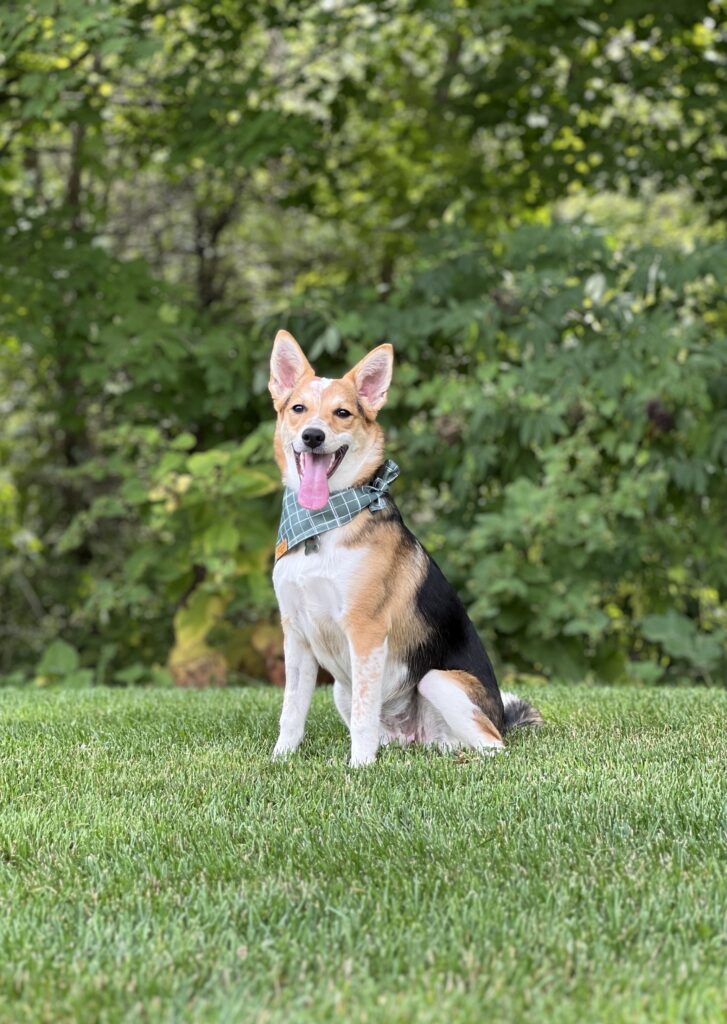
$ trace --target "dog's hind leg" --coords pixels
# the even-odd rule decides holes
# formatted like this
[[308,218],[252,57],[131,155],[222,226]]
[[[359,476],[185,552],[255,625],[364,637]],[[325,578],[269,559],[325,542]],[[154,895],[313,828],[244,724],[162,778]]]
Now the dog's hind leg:
[[[501,733],[490,716],[495,710],[488,708],[488,696],[479,680],[468,673],[461,671],[431,670],[418,683],[419,694],[435,709],[444,724],[439,728],[425,727],[424,742],[436,742],[445,747],[465,747],[495,751],[504,747]],[[432,716],[425,713],[420,717],[431,720]]]
[[352,698],[351,689],[347,687],[336,678],[333,685],[333,696],[335,705],[346,727],[350,729],[351,718]]
[[284,630],[284,648],[286,681],[280,723],[279,735],[273,751],[273,758],[279,758],[297,749],[303,739],[305,724],[316,684],[318,665],[310,648],[296,632],[289,628]]

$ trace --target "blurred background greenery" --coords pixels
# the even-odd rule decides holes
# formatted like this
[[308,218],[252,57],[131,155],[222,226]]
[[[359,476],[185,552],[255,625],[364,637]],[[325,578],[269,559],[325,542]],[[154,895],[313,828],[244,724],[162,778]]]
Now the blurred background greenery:
[[6,683],[220,683],[255,677],[282,678],[270,573],[280,482],[271,458],[272,412],[266,388],[268,352],[276,329],[285,325],[327,376],[342,371],[377,342],[392,341],[398,354],[395,384],[382,420],[402,472],[395,494],[415,530],[457,584],[502,674],[605,682],[725,684],[727,664],[727,245],[727,24],[723,2],[619,0],[387,0],[276,0],[39,0],[3,5],[0,18],[0,676]]

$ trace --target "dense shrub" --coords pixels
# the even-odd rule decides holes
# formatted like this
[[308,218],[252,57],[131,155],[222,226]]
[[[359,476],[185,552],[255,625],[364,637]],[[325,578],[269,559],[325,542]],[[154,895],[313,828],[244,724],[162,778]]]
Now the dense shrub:
[[718,3],[583,0],[390,4],[168,2],[152,0],[43,1],[0,8],[0,678],[72,684],[145,682],[220,683],[232,670],[281,677],[269,563],[278,504],[266,362],[274,330],[287,325],[326,372],[342,369],[376,341],[393,340],[399,356],[396,383],[383,418],[404,471],[396,491],[409,518],[461,588],[502,669],[579,679],[724,682],[726,665],[725,420],[725,113],[727,109],[727,25]]
[[[522,227],[493,247],[456,232],[437,239],[385,298],[353,289],[315,295],[316,314],[292,316],[288,322],[326,373],[345,369],[367,346],[386,338],[395,342],[398,362],[391,400],[382,417],[403,470],[396,493],[413,525],[462,590],[501,667],[570,679],[719,681],[724,678],[727,634],[727,554],[724,543],[727,451],[727,255],[721,245],[701,247],[686,255],[664,248],[615,251],[599,231],[577,223]],[[42,329],[67,303],[67,285],[37,284],[30,246],[23,270],[13,273],[16,295],[35,289],[4,359],[15,371],[19,442],[47,452],[73,435],[77,465],[60,473],[23,457],[2,493],[17,522],[4,541],[14,552],[3,574],[5,599],[16,612],[27,588],[43,608],[23,662],[29,666],[58,631],[80,648],[98,680],[148,678],[143,666],[158,662],[202,664],[202,679],[246,662],[255,621],[268,622],[274,606],[268,577],[277,510],[276,475],[269,453],[272,415],[265,392],[266,333],[251,335],[233,360],[226,345],[202,343],[205,324],[171,316],[159,289],[160,323],[135,323],[125,272],[125,289],[84,313],[75,295],[73,317],[93,343],[72,340],[62,368],[72,367],[72,420],[57,380],[45,402],[30,382],[33,366],[58,375],[60,359]],[[90,293],[120,278],[120,266],[104,257]],[[21,415],[24,402],[35,410],[31,421]],[[197,375],[201,387],[183,383],[188,374]],[[174,401],[182,380],[185,402]]]
[[404,469],[397,491],[422,536],[466,593],[474,618],[489,637],[500,662],[521,670],[571,679],[724,681],[727,664],[727,550],[724,543],[727,452],[727,253],[722,245],[700,247],[690,254],[644,247],[630,252],[613,251],[601,234],[581,224],[520,228],[495,252],[452,240],[450,254],[410,274],[383,303],[351,300],[326,337],[392,338],[398,353],[397,381],[385,419],[396,424],[391,441]]
[[[645,249],[628,254],[610,251],[604,240],[579,225],[524,228],[512,234],[498,260],[483,251],[459,255],[416,276],[372,314],[375,334],[395,338],[402,359],[392,413],[398,423],[397,447],[410,488],[406,501],[436,553],[466,590],[475,619],[489,636],[502,662],[522,670],[570,678],[724,681],[727,664],[727,551],[725,540],[727,445],[727,253],[722,245],[698,249],[690,255]],[[365,316],[360,324],[371,334],[373,321]]]

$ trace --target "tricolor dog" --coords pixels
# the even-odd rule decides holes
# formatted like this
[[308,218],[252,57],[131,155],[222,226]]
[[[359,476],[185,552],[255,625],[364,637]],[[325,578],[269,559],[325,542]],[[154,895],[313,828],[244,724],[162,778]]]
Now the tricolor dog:
[[380,743],[416,743],[494,751],[503,748],[503,735],[515,726],[540,724],[540,716],[530,705],[511,694],[501,694],[489,658],[458,596],[428,553],[405,525],[387,487],[399,472],[394,463],[384,460],[384,436],[375,418],[386,400],[393,369],[393,348],[388,343],[376,347],[341,379],[318,378],[293,336],[281,330],[274,341],[269,386],[277,414],[275,453],[286,488],[273,579],[283,624],[286,683],[275,757],[287,755],[300,745],[320,665],[334,675],[333,700],[351,735],[351,765],[358,766],[374,762]]

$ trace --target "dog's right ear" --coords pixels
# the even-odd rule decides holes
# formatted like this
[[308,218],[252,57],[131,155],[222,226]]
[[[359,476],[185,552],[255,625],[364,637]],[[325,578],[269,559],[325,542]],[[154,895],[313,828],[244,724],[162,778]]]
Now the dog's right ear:
[[306,375],[314,375],[314,371],[297,342],[290,333],[284,330],[279,330],[275,338],[271,358],[271,368],[269,384],[269,388],[275,407],[278,411],[298,382]]

